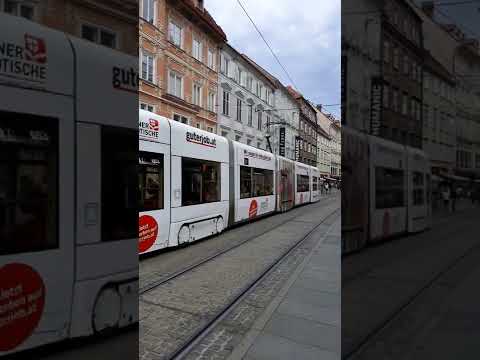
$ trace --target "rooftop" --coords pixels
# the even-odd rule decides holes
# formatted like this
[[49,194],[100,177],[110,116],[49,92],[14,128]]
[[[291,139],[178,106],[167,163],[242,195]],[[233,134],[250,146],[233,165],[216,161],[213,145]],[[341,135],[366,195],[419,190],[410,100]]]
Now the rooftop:
[[219,40],[226,42],[228,38],[222,28],[218,25],[214,19],[210,14],[205,7],[201,7],[197,6],[194,0],[166,0],[185,15],[190,20],[198,23],[198,25],[204,28],[204,30],[209,32]]

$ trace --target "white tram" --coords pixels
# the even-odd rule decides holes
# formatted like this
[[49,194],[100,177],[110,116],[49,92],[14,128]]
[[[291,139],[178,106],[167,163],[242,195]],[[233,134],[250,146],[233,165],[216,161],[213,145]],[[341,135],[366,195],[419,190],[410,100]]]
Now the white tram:
[[317,169],[270,153],[157,115],[140,109],[139,116],[139,130],[140,142],[139,171],[140,214],[139,223],[139,253],[143,254],[168,247],[172,247],[192,242],[222,232],[225,227],[245,222],[276,212],[286,211],[297,205],[318,201],[320,197],[319,186],[319,174]]
[[431,179],[431,170],[429,162],[423,151],[412,148],[407,148],[408,174],[407,172],[408,204],[408,232],[416,232],[421,231],[431,226]]
[[[343,129],[343,136],[346,144],[342,159],[342,164],[345,171],[343,191],[346,199],[342,203],[342,251],[346,253],[359,250],[369,243],[376,242],[402,234],[422,231],[430,227],[431,219],[431,169],[429,160],[423,151],[399,144],[380,138],[358,133],[351,129]],[[362,188],[366,190],[367,198],[363,196]],[[364,216],[365,210],[368,204],[368,216]],[[369,178],[367,182],[362,181],[365,177]]]
[[407,231],[407,152],[404,146],[379,138],[370,137],[370,220],[370,241],[376,241],[403,233]]
[[316,202],[320,200],[321,191],[320,186],[320,172],[318,168],[311,166],[310,167],[310,171],[311,191],[311,202]]
[[[137,189],[129,179],[136,175],[138,140],[136,124],[130,119],[137,114],[128,91],[138,88],[138,60],[46,28],[18,17],[0,14],[0,99],[0,357],[5,355],[70,338],[90,335],[112,327],[121,327],[138,321]],[[92,83],[99,87],[91,92]]]
[[233,183],[233,187],[230,191],[230,199],[234,198],[233,215],[229,224],[237,223],[245,221],[274,212],[276,208],[275,185],[275,158],[273,154],[235,141],[230,141],[231,151],[233,154],[233,167],[231,167],[230,178]]
[[297,206],[311,202],[311,171],[309,166],[301,163],[295,162],[295,205]]

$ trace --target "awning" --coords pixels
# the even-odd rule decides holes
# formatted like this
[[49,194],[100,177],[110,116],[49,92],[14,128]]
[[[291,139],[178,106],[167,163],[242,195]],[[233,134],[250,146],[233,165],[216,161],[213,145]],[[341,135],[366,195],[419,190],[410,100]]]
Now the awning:
[[471,181],[473,180],[469,178],[456,175],[441,173],[440,176],[447,179],[451,180],[462,181]]
[[469,178],[464,177],[456,175],[450,175],[450,176],[453,180],[462,181],[471,181],[471,179]]

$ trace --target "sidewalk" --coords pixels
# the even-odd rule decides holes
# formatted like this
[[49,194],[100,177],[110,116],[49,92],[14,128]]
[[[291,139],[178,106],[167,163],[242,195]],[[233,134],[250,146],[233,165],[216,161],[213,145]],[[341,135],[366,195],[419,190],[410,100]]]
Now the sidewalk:
[[235,349],[229,359],[262,360],[290,360],[295,359],[310,360],[327,360],[340,359],[341,329],[341,277],[340,246],[341,222],[339,217],[315,248],[291,276],[277,296],[277,297],[257,320],[252,329],[245,337],[241,345]]
[[468,211],[469,204],[463,202],[461,210],[453,215],[446,213],[442,220],[435,215],[433,227],[428,231],[391,241],[349,258],[342,263],[342,348],[345,358],[359,360],[387,359],[392,360],[454,359],[469,360],[477,359],[480,352],[478,324],[480,320],[478,283],[480,279],[480,244],[478,234],[479,207]]
[[410,355],[410,359],[430,359],[445,360],[449,359],[476,360],[480,357],[480,332],[478,324],[480,320],[480,311],[478,306],[480,299],[480,290],[478,286],[480,279],[480,252],[478,248],[454,270],[460,272],[462,276],[445,276],[437,286],[442,286],[450,289],[450,295],[445,297],[445,299],[434,313],[424,331],[418,334],[413,351]]
[[463,211],[472,209],[476,207],[480,207],[480,204],[477,202],[473,205],[471,199],[459,198],[461,199],[457,199],[456,204],[456,210],[454,213],[448,210],[440,199],[438,202],[437,207],[433,209],[433,216],[439,219],[443,218],[447,216],[455,214]]

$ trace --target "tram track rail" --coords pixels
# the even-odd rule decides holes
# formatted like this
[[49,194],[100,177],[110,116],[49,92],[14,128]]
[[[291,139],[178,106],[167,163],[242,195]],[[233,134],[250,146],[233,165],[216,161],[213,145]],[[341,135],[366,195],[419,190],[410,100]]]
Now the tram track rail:
[[[199,325],[174,351],[169,354],[166,358],[171,359],[182,359],[203,339],[247,296],[270,274],[285,260],[293,253],[303,245],[320,226],[327,224],[330,226],[336,221],[329,222],[330,220],[335,219],[340,215],[340,207],[336,207],[324,214],[322,219],[297,240],[296,240],[284,250],[270,263],[266,266],[242,287],[229,299],[225,299],[225,302],[220,309],[208,317],[204,323]],[[160,288],[161,286],[176,280],[183,275],[195,270],[229,252],[246,244],[250,241],[273,230],[276,226],[273,226],[233,246],[218,252],[169,276],[158,281],[145,286],[140,289],[140,295],[146,294],[153,290]],[[301,214],[288,220],[287,222],[294,222],[296,218],[304,214]]]
[[[258,237],[266,234],[275,229],[279,224],[274,224],[264,230],[246,238],[238,243],[223,249],[197,261],[177,271],[162,277],[157,280],[152,281],[145,285],[139,288],[139,295],[143,295],[175,279],[229,252],[242,246]],[[300,213],[286,219],[285,223],[294,221],[305,214]],[[329,205],[336,200],[336,196],[332,197],[329,197],[328,200],[333,200],[327,204]],[[237,228],[235,226],[232,230]],[[210,240],[206,238],[205,241]]]
[[274,261],[241,290],[219,311],[203,326],[197,330],[172,354],[169,357],[170,360],[180,360],[185,358],[195,346],[217,326],[242,300],[284,260],[304,243],[310,236],[310,235],[322,225],[326,223],[328,219],[338,216],[340,212],[340,208],[337,208],[324,217],[321,222],[316,225],[286,250]]

